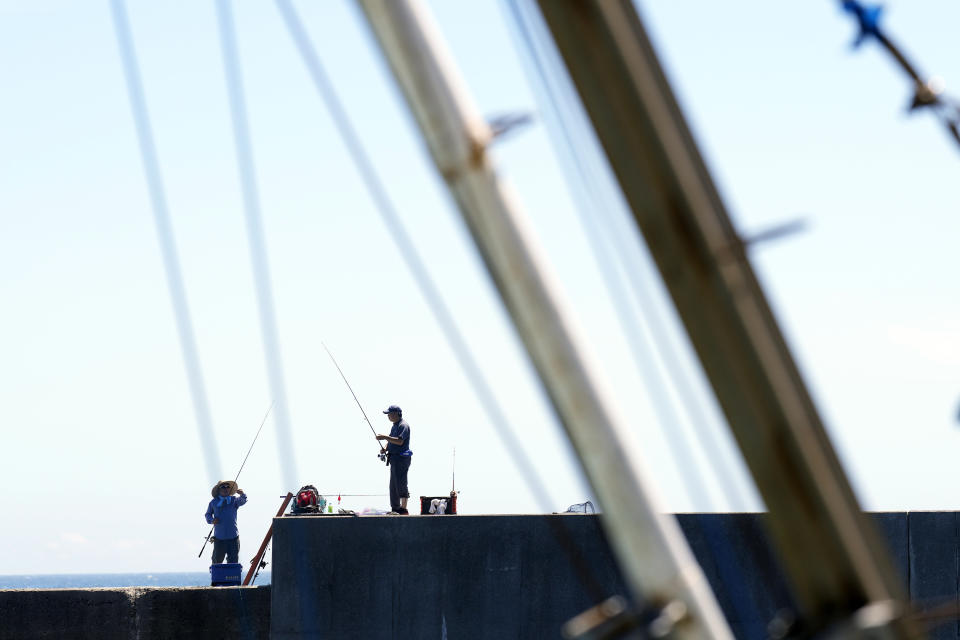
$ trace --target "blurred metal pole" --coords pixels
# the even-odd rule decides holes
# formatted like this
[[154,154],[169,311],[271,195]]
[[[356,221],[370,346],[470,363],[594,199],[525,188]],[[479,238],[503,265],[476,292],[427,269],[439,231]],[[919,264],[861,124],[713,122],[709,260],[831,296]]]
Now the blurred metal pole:
[[613,417],[577,344],[519,211],[496,176],[486,152],[492,133],[462,88],[435,29],[428,21],[422,6],[412,0],[359,0],[424,136],[437,168],[445,179],[569,437],[603,509],[603,522],[630,589],[641,604],[685,610],[684,620],[668,631],[673,638],[731,638],[718,606],[673,517],[663,514],[647,491],[633,455],[618,435],[629,427]]
[[631,0],[537,1],[616,175],[769,510],[769,524],[801,606],[807,631],[818,632],[837,623],[853,634],[866,627],[896,637],[918,637],[920,633],[900,617],[908,610],[903,578],[896,575],[884,545],[859,506],[749,262],[666,79]]

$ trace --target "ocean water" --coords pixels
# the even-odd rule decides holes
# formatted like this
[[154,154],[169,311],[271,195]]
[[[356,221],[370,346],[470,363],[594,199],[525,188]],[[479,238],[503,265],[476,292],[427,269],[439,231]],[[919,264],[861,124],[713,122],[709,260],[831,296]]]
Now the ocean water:
[[[132,587],[169,587],[210,586],[210,576],[208,572],[132,573],[102,574],[46,574],[0,575],[0,589],[54,589]],[[261,571],[256,578],[255,585],[263,585],[270,584],[271,575],[269,571]]]

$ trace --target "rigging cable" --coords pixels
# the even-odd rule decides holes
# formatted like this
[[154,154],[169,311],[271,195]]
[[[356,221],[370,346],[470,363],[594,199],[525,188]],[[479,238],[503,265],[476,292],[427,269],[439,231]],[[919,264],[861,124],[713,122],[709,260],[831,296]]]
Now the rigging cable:
[[[556,155],[569,161],[565,168],[569,171],[573,165],[576,178],[570,181],[580,187],[576,190],[578,209],[584,226],[588,227],[600,216],[586,214],[606,212],[608,220],[608,239],[616,248],[621,261],[622,273],[629,277],[638,308],[648,312],[638,314],[650,334],[660,366],[666,369],[666,379],[680,398],[689,424],[694,427],[714,476],[723,488],[726,498],[738,510],[745,510],[747,500],[738,483],[734,483],[723,467],[730,466],[728,450],[719,447],[714,437],[718,421],[711,428],[701,400],[713,397],[705,394],[695,395],[692,385],[686,384],[679,358],[666,337],[666,329],[640,280],[640,254],[635,243],[637,229],[626,225],[626,215],[612,215],[622,210],[622,200],[612,201],[620,192],[600,177],[607,175],[597,163],[601,157],[589,127],[584,125],[584,115],[566,82],[567,77],[546,37],[540,36],[542,59],[538,58],[531,33],[540,23],[528,22],[530,31],[525,27],[517,0],[504,0],[509,7],[535,67],[539,79],[555,118],[555,128],[564,143]],[[718,536],[713,519],[687,521],[685,533],[706,541],[705,549],[714,564],[718,579],[724,584],[742,577],[742,567],[728,561],[735,553],[723,536]],[[737,615],[749,617],[753,612],[739,602],[733,602]],[[622,223],[620,232],[609,232],[610,218]],[[544,67],[550,61],[554,61],[552,76]],[[567,101],[566,120],[561,102]],[[591,159],[589,175],[585,165]],[[558,84],[551,88],[550,77]],[[593,245],[594,254],[603,254]],[[755,550],[749,550],[748,555],[755,556]],[[752,558],[761,566],[762,559]],[[577,133],[581,134],[579,139],[572,138]]]
[[[554,60],[545,36],[534,34],[535,25],[530,17],[525,17],[517,0],[504,0],[532,70],[529,74],[540,86],[554,121],[554,127],[548,127],[559,158],[564,159],[567,173],[573,175],[570,181],[579,219],[608,289],[608,296],[616,310],[618,320],[632,350],[635,363],[650,392],[651,403],[676,458],[681,475],[690,489],[709,503],[709,493],[700,474],[682,471],[698,469],[697,463],[682,464],[685,452],[697,450],[703,454],[726,498],[736,510],[744,510],[748,501],[743,492],[733,481],[718,458],[728,450],[717,443],[701,399],[697,398],[681,369],[678,355],[673,351],[662,322],[644,286],[639,280],[640,267],[626,263],[638,253],[637,245],[627,243],[637,235],[633,229],[615,231],[596,223],[606,211],[608,219],[623,219],[612,214],[622,210],[622,202],[614,203],[609,189],[594,187],[602,181],[596,177],[598,170],[588,171],[582,156],[596,157],[596,153],[582,151],[595,149],[595,139],[573,140],[573,132],[584,132],[582,111],[569,97],[570,91],[556,84],[566,77],[562,70],[547,70],[548,60]],[[637,313],[632,313],[622,283],[624,274],[630,282]],[[683,424],[692,426],[701,446],[692,445]],[[661,368],[666,371],[662,378],[673,384],[665,385],[655,371]],[[610,258],[610,252],[621,257],[619,268]],[[681,401],[671,403],[667,386]],[[675,408],[678,404],[687,420],[681,421]],[[605,244],[614,248],[613,252],[606,250]],[[639,329],[631,318],[636,317]],[[570,103],[565,109],[562,102]],[[607,206],[592,204],[602,202]]]
[[318,56],[290,0],[276,0],[276,4],[288,28],[295,45],[335,123],[346,146],[374,202],[382,220],[390,231],[390,236],[398,246],[400,255],[411,272],[436,320],[475,390],[483,407],[518,469],[526,478],[529,486],[544,510],[551,511],[545,499],[548,494],[543,483],[536,474],[520,443],[515,437],[498,402],[458,328],[437,287],[433,282],[419,254],[374,169],[335,91],[329,81]]
[[199,438],[206,462],[207,473],[211,483],[217,482],[222,477],[221,464],[193,327],[164,188],[140,73],[125,5],[122,0],[111,0],[112,14],[133,118],[139,143],[142,163],[154,216],[155,232],[159,244],[193,406]]
[[250,255],[259,310],[261,333],[271,394],[276,404],[277,445],[279,462],[285,487],[295,487],[298,476],[291,429],[271,282],[256,182],[254,164],[244,99],[242,79],[230,1],[218,0],[216,4],[222,51],[237,157],[240,183],[243,199]]
[[[736,555],[728,539],[718,533],[718,520],[711,518],[688,520],[684,530],[687,535],[705,541],[705,550],[712,560],[719,584],[727,586],[743,580],[743,565],[729,560]],[[603,170],[597,164],[601,154],[592,151],[596,149],[595,138],[583,139],[591,135],[589,128],[583,126],[583,113],[577,100],[568,98],[571,104],[569,113],[577,120],[564,122],[557,128],[563,135],[567,148],[567,153],[580,171],[579,178],[583,185],[591,184],[580,161],[581,155],[593,159],[591,177],[599,184],[597,173]],[[689,416],[703,439],[708,435],[712,440],[714,432],[709,428],[692,386],[684,384],[679,359],[666,348],[671,344],[665,339],[664,328],[657,315],[648,315],[648,329],[656,330],[659,335],[654,341],[661,351],[661,364],[666,367],[678,393],[682,396],[684,406],[689,410],[695,408],[698,414]],[[622,232],[613,234],[618,243],[620,258],[626,262],[628,258],[639,259],[642,255],[633,247],[627,248],[627,241],[636,235],[636,227],[627,228],[625,216],[610,216],[621,222]],[[741,511],[747,503],[746,497],[740,489],[741,483],[734,484],[718,463],[713,471],[717,479],[726,485],[726,495]],[[625,267],[624,271],[631,277],[640,309],[655,309],[643,299],[644,289],[638,281],[639,269]],[[741,558],[756,566],[762,566],[770,560],[753,547],[746,550],[747,557]],[[620,211],[621,202],[613,203],[609,200],[620,192],[615,189],[605,188],[600,191],[607,199],[607,212]],[[750,607],[738,600],[731,604],[742,619],[755,614]],[[707,445],[707,450],[718,454],[727,449],[720,449],[714,443]],[[552,76],[560,81],[567,78],[562,68]],[[557,99],[551,94],[550,102],[556,112],[560,112]],[[570,136],[578,132],[582,133],[581,139],[572,142]],[[542,84],[549,89],[543,70],[538,68],[543,79]],[[564,97],[572,94],[559,86],[558,91]],[[708,399],[713,395],[702,394],[701,398]],[[591,198],[590,202],[601,202],[596,198]],[[715,462],[713,458],[708,457],[711,463]],[[504,0],[511,3],[517,0]]]
[[852,47],[857,48],[870,38],[875,39],[892,57],[913,83],[914,93],[910,107],[910,111],[922,108],[936,113],[956,143],[960,146],[960,103],[943,95],[942,88],[935,79],[924,80],[916,68],[880,28],[879,24],[883,8],[878,5],[865,5],[857,0],[841,0],[842,9],[853,16],[858,23],[859,31]]
[[[290,0],[274,0],[289,30],[294,43],[335,123],[384,223],[391,231],[390,236],[398,246],[400,255],[404,260],[478,398],[482,407],[510,457],[542,510],[548,514],[552,511],[546,487],[516,436],[499,403],[459,330],[438,289],[432,280],[370,161],[350,121]],[[564,529],[563,519],[549,518],[549,526],[563,547],[588,593],[599,602],[603,599],[603,590],[593,571],[587,564]]]

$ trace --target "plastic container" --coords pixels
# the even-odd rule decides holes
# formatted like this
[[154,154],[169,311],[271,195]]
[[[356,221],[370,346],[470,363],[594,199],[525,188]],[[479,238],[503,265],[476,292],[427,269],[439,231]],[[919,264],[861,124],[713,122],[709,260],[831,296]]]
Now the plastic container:
[[238,586],[241,584],[242,564],[238,563],[221,563],[210,565],[211,586]]

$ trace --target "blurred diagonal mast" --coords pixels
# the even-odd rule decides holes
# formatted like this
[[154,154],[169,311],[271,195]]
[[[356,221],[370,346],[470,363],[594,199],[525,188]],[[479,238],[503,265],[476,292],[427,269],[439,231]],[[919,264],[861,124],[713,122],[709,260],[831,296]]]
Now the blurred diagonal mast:
[[736,233],[681,112],[633,4],[629,0],[537,1],[638,225],[641,230],[769,510],[768,522],[800,604],[802,624],[813,634],[831,627],[840,637],[872,631],[879,637],[920,637],[904,617],[907,612],[906,594],[877,534],[862,512],[746,256],[743,240]]
[[668,630],[674,638],[731,638],[717,604],[673,517],[663,515],[645,488],[640,471],[626,454],[628,447],[620,441],[619,431],[626,428],[614,419],[566,323],[553,288],[528,237],[524,222],[495,176],[485,151],[492,137],[491,129],[480,117],[453,72],[433,26],[427,22],[423,6],[412,0],[359,0],[361,5],[425,138],[434,161],[451,190],[492,277],[588,476],[594,491],[604,507],[604,523],[630,589],[640,602],[682,610],[683,623]]

